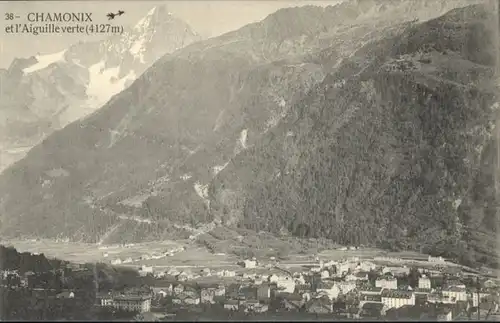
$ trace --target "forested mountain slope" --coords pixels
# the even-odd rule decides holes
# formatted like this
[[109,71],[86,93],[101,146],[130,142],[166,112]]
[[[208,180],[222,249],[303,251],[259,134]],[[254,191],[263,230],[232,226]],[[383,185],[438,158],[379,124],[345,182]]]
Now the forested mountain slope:
[[327,236],[342,243],[355,244],[374,244],[388,248],[409,248],[432,252],[463,260],[486,260],[496,255],[496,236],[497,222],[494,176],[497,152],[494,134],[498,105],[495,95],[497,88],[494,74],[495,54],[488,25],[494,17],[488,13],[488,7],[478,5],[452,11],[443,16],[409,28],[399,36],[370,44],[361,49],[292,108],[286,118],[259,143],[242,153],[218,175],[211,187],[212,211],[228,219],[242,221],[245,226],[259,230],[265,229],[277,232],[284,227],[293,233],[309,236]]

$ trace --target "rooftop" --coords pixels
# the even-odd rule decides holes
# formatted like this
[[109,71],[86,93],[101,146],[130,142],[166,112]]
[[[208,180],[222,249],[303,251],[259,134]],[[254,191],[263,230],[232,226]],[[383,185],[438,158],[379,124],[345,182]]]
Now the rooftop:
[[443,291],[446,292],[446,291],[451,292],[466,292],[466,289],[462,287],[454,286],[449,287],[443,288]]
[[360,292],[362,293],[363,292],[381,292],[382,290],[382,288],[380,287],[366,286],[364,286],[360,288]]
[[319,283],[318,282],[317,289],[330,289],[336,284],[333,282],[327,281],[323,281]]
[[395,290],[387,290],[387,289],[382,292],[382,297],[389,298],[409,299],[411,298],[413,294],[411,291]]
[[145,301],[151,299],[151,296],[147,295],[117,295],[113,297],[114,302],[115,301]]
[[380,302],[365,302],[362,307],[363,310],[377,310],[379,311],[383,309],[384,304]]

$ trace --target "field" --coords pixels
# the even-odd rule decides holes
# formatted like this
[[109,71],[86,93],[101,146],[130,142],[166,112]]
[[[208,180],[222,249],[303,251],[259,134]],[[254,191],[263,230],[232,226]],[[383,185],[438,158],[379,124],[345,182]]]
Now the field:
[[[232,250],[243,248],[248,251],[242,254],[219,252],[222,250],[211,250],[198,242],[188,241],[164,241],[141,243],[125,246],[101,246],[94,244],[56,242],[47,240],[16,241],[0,242],[7,246],[13,246],[20,252],[44,253],[48,257],[52,257],[77,263],[100,262],[110,263],[111,260],[133,258],[133,262],[119,265],[125,267],[138,268],[142,265],[152,266],[158,269],[167,269],[172,267],[197,269],[208,268],[214,270],[232,270],[238,273],[269,273],[274,262],[271,257],[275,256],[275,250],[288,251],[275,259],[279,259],[279,267],[291,271],[298,271],[311,266],[317,264],[316,258],[326,261],[357,257],[361,259],[370,260],[381,266],[402,265],[416,265],[430,269],[436,265],[426,261],[428,256],[414,252],[389,252],[372,248],[362,248],[355,250],[339,250],[326,242],[288,238],[279,239],[260,235],[261,239],[257,238],[256,233],[240,232],[244,239],[233,237],[210,237],[220,244],[230,244]],[[243,269],[236,263],[246,258],[249,253],[255,255],[260,263],[259,269]],[[139,259],[146,255],[160,254],[183,247],[184,250],[176,252],[171,255],[158,259]],[[393,260],[385,261],[372,261],[376,257],[402,258],[402,261]],[[222,235],[219,229],[218,235]]]
[[[131,245],[126,247],[122,246],[100,246],[95,244],[91,244],[70,242],[59,242],[48,240],[12,240],[8,241],[0,241],[0,244],[7,246],[13,246],[20,252],[42,253],[49,257],[57,258],[77,263],[98,262],[108,262],[116,258],[125,259],[129,257],[135,258],[145,254],[159,253],[187,245],[181,241],[180,242],[168,241],[151,242]],[[107,252],[108,256],[104,257]]]
[[210,268],[217,267],[221,268],[226,267],[231,268],[236,266],[238,259],[235,255],[219,254],[213,254],[203,248],[195,246],[189,246],[185,251],[173,254],[175,255],[159,259],[142,260],[136,263],[151,266],[160,267],[183,266],[206,267]]

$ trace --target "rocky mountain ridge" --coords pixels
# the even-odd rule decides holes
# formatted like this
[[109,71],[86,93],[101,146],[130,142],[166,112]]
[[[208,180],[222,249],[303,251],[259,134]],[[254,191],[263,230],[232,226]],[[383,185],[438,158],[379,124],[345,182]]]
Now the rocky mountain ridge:
[[0,170],[24,156],[29,149],[54,131],[61,129],[69,123],[87,115],[99,108],[113,96],[126,88],[155,61],[164,55],[201,39],[187,24],[167,11],[165,5],[152,8],[135,26],[127,27],[123,33],[100,41],[79,42],[60,52],[36,56],[25,59],[15,59],[8,68],[0,70],[0,115],[2,122],[0,132],[2,152],[0,156]]

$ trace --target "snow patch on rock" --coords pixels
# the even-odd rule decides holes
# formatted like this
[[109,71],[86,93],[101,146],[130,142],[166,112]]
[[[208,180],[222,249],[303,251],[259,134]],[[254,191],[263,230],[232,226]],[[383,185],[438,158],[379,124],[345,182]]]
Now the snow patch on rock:
[[66,48],[65,50],[55,53],[43,55],[38,55],[34,58],[36,58],[38,62],[31,66],[23,69],[23,73],[27,74],[43,69],[56,62],[65,60],[64,59],[64,55],[66,52]]

